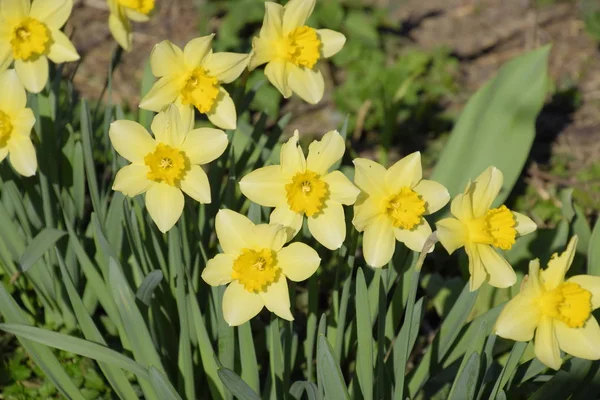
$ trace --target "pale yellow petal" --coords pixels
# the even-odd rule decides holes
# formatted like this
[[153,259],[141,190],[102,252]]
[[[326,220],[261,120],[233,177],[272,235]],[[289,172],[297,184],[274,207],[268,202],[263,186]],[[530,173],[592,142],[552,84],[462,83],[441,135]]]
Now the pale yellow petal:
[[451,214],[460,220],[467,221],[473,218],[472,199],[472,190],[469,186],[464,193],[459,194],[452,200],[451,205]]
[[2,72],[6,70],[12,62],[13,61],[12,48],[9,42],[0,42],[0,72]]
[[70,62],[74,61],[79,60],[80,56],[74,46],[69,39],[65,34],[58,30],[54,30],[52,33],[53,42],[50,48],[50,51],[48,55],[48,58],[55,63],[59,63]]
[[288,98],[291,96],[292,92],[288,84],[288,68],[292,65],[283,60],[279,59],[274,59],[268,63],[265,68],[264,73],[267,78],[272,85],[282,94],[284,98]]
[[[169,104],[174,102],[180,94],[181,90],[181,84],[180,80],[166,75],[158,80],[140,102],[139,107],[143,109],[151,110],[156,112],[160,112]],[[192,108],[188,105],[186,105],[187,108]]]
[[316,1],[317,0],[291,0],[284,6],[283,21],[283,35],[287,34],[291,31],[298,27],[305,25],[306,21],[313,11]]
[[439,241],[449,254],[451,254],[457,249],[464,246],[467,242],[468,238],[468,232],[464,224],[456,218],[446,218],[436,222],[436,230]]
[[265,4],[265,13],[259,36],[266,39],[270,40],[274,40],[278,38],[282,35],[282,27],[284,10],[283,6],[274,2],[267,1]]
[[207,262],[206,266],[202,272],[202,279],[208,284],[212,286],[218,286],[226,284],[232,281],[233,264],[235,260],[234,256],[230,254],[218,254]]
[[203,169],[198,165],[192,165],[188,171],[186,171],[184,178],[181,180],[180,185],[181,189],[189,196],[195,200],[203,204],[211,204],[211,193],[210,184],[207,176]]
[[317,32],[322,44],[321,51],[321,55],[323,58],[327,58],[331,57],[339,52],[343,47],[346,41],[346,37],[342,33],[328,29],[318,29]]
[[257,315],[264,308],[264,303],[260,295],[245,290],[243,286],[237,281],[232,281],[225,290],[222,303],[223,317],[229,326],[238,326],[248,321]]
[[227,84],[232,82],[238,78],[246,68],[248,64],[249,58],[248,54],[225,52],[212,54],[203,64],[204,68],[206,68],[208,74],[217,78],[219,82]]
[[293,136],[285,143],[281,146],[280,157],[280,163],[284,177],[289,178],[300,172],[304,172],[306,168],[306,160],[302,148],[298,145],[299,135],[298,131],[296,130]]
[[470,278],[469,282],[470,292],[477,290],[482,285],[486,278],[487,274],[482,264],[482,261],[478,249],[477,245],[466,245],[465,250],[468,257]]
[[271,249],[277,252],[280,251],[287,240],[287,234],[286,229],[282,225],[266,224],[259,224],[254,227],[253,233],[250,239],[253,248],[260,249]]
[[384,266],[389,263],[394,253],[396,240],[395,242],[393,227],[389,220],[383,216],[372,221],[364,230],[363,243],[363,252],[366,263],[373,268],[379,268]]
[[216,126],[223,129],[236,129],[237,125],[237,117],[235,105],[227,91],[220,86],[218,96],[212,110],[206,114],[209,120]]
[[290,301],[287,282],[285,276],[280,276],[278,280],[270,284],[265,292],[260,292],[259,294],[267,309],[281,318],[290,321],[295,320],[290,309]]
[[11,116],[11,120],[13,127],[13,131],[12,135],[19,135],[27,137],[31,137],[31,132],[36,120],[32,110],[28,108],[23,108],[15,115]]
[[251,172],[242,178],[239,183],[241,192],[250,200],[260,205],[268,207],[276,207],[286,203],[286,194],[285,185],[287,181],[284,179],[280,165],[272,165],[257,169]]
[[50,28],[55,30],[61,28],[67,21],[71,13],[73,6],[73,0],[34,0],[31,5],[30,16],[43,22]]
[[328,184],[329,195],[332,200],[345,205],[350,205],[354,204],[360,192],[358,188],[352,184],[350,180],[340,171],[334,171],[322,177],[322,180]]
[[155,150],[156,143],[143,126],[136,122],[125,120],[119,120],[111,123],[109,130],[109,136],[112,144],[116,151],[123,157],[131,162],[143,164],[145,156]]
[[310,144],[307,159],[307,169],[308,169],[320,175],[325,175],[334,164],[342,158],[345,151],[345,143],[343,138],[336,130],[327,132],[320,140],[315,140]]
[[[430,226],[426,220],[422,217],[421,223],[412,229],[411,230],[396,228],[394,228],[395,239],[403,243],[410,249],[417,252],[421,252],[428,237],[431,235],[432,231]],[[434,249],[432,248],[430,252]]]
[[211,49],[212,41],[214,37],[214,33],[209,35],[200,37],[193,39],[187,43],[183,51],[184,57],[184,61],[187,68],[192,69],[201,66],[206,56],[210,53]]
[[546,290],[551,290],[555,288],[564,281],[565,276],[572,263],[575,256],[578,240],[577,236],[573,236],[569,242],[566,250],[558,256],[557,253],[553,254],[546,269],[542,271],[541,276]]
[[474,188],[473,191],[472,202],[473,211],[475,218],[483,215],[491,208],[492,204],[500,191],[503,183],[503,175],[501,171],[492,166],[487,169],[478,177],[477,177],[473,183]]
[[256,67],[274,60],[277,56],[276,48],[273,45],[273,41],[259,37],[254,37],[252,40],[252,51],[250,55],[248,66],[249,71],[253,71]]
[[180,148],[186,136],[185,126],[182,120],[178,109],[173,103],[167,106],[166,110],[158,113],[154,118],[151,124],[151,130],[156,141],[170,146],[176,148]]
[[293,239],[302,227],[303,215],[290,210],[288,204],[286,204],[276,207],[271,214],[269,222],[271,224],[279,224],[286,227],[287,241]]
[[496,322],[494,330],[496,335],[508,339],[516,341],[526,342],[533,339],[535,330],[540,320],[541,316],[537,302],[537,297],[519,293],[504,306]]
[[558,319],[554,321],[555,330],[559,345],[562,350],[571,355],[580,358],[590,360],[600,360],[600,327],[594,317],[590,316],[583,327],[579,328],[571,328],[566,324]]
[[352,161],[355,167],[354,183],[364,192],[373,197],[373,200],[378,202],[383,200],[387,195],[385,180],[386,170],[383,166],[371,160],[362,158],[357,158]]
[[195,125],[195,115],[194,111],[195,109],[193,105],[189,104],[182,104],[182,96],[178,95],[173,104],[177,107],[186,132],[189,132],[193,130]]
[[151,53],[150,59],[152,71],[156,77],[171,76],[177,77],[185,73],[184,62],[184,53],[180,48],[168,40],[165,40],[155,45]]
[[8,153],[8,148],[6,147],[0,147],[0,162],[4,160],[7,157]]
[[540,279],[540,264],[539,259],[534,259],[529,262],[529,266],[528,268],[529,274],[523,282],[521,292],[530,293],[536,296],[541,295],[544,290]]
[[11,137],[7,145],[9,153],[9,161],[13,168],[21,175],[27,177],[35,175],[37,168],[37,164],[36,151],[30,138],[25,136],[17,135]]
[[124,11],[127,18],[132,21],[139,22],[145,22],[149,21],[151,15],[147,15],[130,8],[124,8]]
[[115,40],[123,49],[127,51],[131,50],[132,46],[133,36],[131,24],[129,20],[123,17],[118,14],[111,13],[109,16],[108,24],[110,32]]
[[10,69],[0,73],[0,87],[2,91],[2,95],[0,97],[0,110],[10,115],[13,115],[18,113],[26,106],[27,98],[25,89],[23,85],[20,81],[14,69]]
[[450,199],[449,191],[441,184],[437,182],[423,179],[412,189],[421,196],[426,203],[426,215],[432,214],[445,206]]
[[27,91],[33,93],[40,93],[44,88],[48,79],[49,68],[48,63],[48,59],[44,56],[40,56],[34,61],[29,61],[15,60],[15,64],[14,64],[16,72]]
[[317,104],[323,97],[325,84],[323,76],[320,70],[316,67],[312,69],[297,66],[289,63],[286,69],[288,72],[287,83],[291,91],[299,96],[305,101],[311,104]]
[[341,247],[346,237],[346,227],[343,206],[334,200],[329,199],[325,202],[324,207],[319,213],[308,218],[308,228],[314,238],[325,247],[331,250],[335,250]]
[[481,258],[482,264],[489,276],[489,285],[500,288],[506,288],[511,286],[516,283],[517,277],[511,265],[499,254],[491,246],[481,244],[476,245]]
[[591,301],[592,309],[596,309],[600,307],[600,277],[596,276],[586,275],[577,275],[572,277],[567,280],[569,282],[573,282],[579,285],[584,289],[590,292],[592,296]]
[[555,370],[560,369],[562,362],[560,355],[560,350],[558,340],[556,336],[554,324],[553,320],[549,317],[541,317],[535,336],[534,347],[535,354],[539,361],[540,361],[547,366]]
[[281,268],[285,276],[292,281],[298,282],[306,280],[314,274],[320,265],[321,260],[317,252],[309,246],[303,243],[295,242],[283,248],[278,252],[277,257],[278,266]]
[[183,194],[179,188],[171,186],[165,183],[158,183],[154,182],[148,189],[145,196],[145,201],[146,207],[151,217],[161,232],[165,233],[172,228],[179,219],[183,211],[184,205],[184,198]]
[[147,179],[147,175],[149,170],[147,166],[142,164],[131,164],[120,169],[117,173],[112,188],[113,190],[121,192],[128,196],[133,197],[142,193],[146,192],[153,182]]
[[191,164],[198,164],[202,165],[213,161],[222,155],[228,144],[228,139],[226,133],[219,129],[209,128],[199,128],[189,132],[184,141],[181,148],[189,159]]
[[401,159],[389,168],[386,172],[385,176],[385,180],[389,193],[395,193],[404,187],[413,188],[421,181],[422,177],[421,155],[420,152],[414,152]]
[[513,214],[516,220],[515,228],[520,236],[528,234],[535,231],[537,227],[536,223],[528,217],[522,214],[513,211]]
[[354,215],[352,223],[357,230],[361,232],[375,219],[379,217],[382,213],[381,209],[377,203],[370,197],[363,192],[361,192],[358,197],[356,202],[354,206]]
[[0,4],[0,13],[5,19],[10,20],[22,19],[28,16],[30,12],[30,0],[3,0]]
[[217,214],[215,220],[215,228],[218,239],[224,253],[238,255],[243,249],[252,247],[252,237],[255,225],[245,216],[234,211],[226,209],[221,209]]

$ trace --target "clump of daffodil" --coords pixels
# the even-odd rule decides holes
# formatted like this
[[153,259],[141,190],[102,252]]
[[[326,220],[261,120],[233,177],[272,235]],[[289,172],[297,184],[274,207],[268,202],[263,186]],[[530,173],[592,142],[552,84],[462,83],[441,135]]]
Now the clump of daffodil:
[[540,271],[540,263],[537,259],[530,262],[528,275],[524,281],[520,292],[506,304],[498,318],[495,327],[495,334],[505,338],[525,342],[533,339],[535,332],[534,347],[536,357],[543,363],[553,369],[558,370],[562,364],[560,349],[576,357],[591,360],[600,360],[600,327],[591,312],[600,307],[600,277],[587,275],[578,275],[565,280],[565,276],[575,256],[577,237],[573,237],[569,243],[567,249],[559,256],[554,254],[548,264],[548,268]]
[[31,4],[30,0],[1,0],[0,5],[0,71],[5,70],[14,60],[14,67],[19,78],[28,92],[38,93],[45,87],[49,73],[48,58],[55,63],[60,63],[79,60],[79,56],[76,50],[66,35],[60,30],[69,17],[73,6],[73,0],[34,0]]
[[152,51],[150,60],[153,74],[159,79],[140,103],[141,108],[156,111],[161,111],[171,103],[176,104],[180,110],[183,120],[193,119],[194,108],[206,115],[213,124],[223,129],[235,129],[237,125],[237,119],[235,105],[229,94],[222,86],[237,79],[246,67],[248,62],[248,55],[244,54],[227,52],[213,53],[211,45],[214,34],[191,40],[183,50],[167,40],[156,45]]
[[151,217],[162,232],[168,232],[181,216],[184,206],[184,197],[182,191],[198,202],[206,204],[211,202],[210,187],[207,176],[200,165],[208,163],[219,157],[224,151],[228,143],[226,134],[220,130],[209,128],[192,129],[192,125],[182,120],[176,107],[172,105],[167,110],[156,115],[151,126],[154,137],[150,135],[146,129],[136,122],[124,120],[115,121],[110,125],[109,135],[113,146],[117,152],[132,163],[118,171],[112,189],[131,197],[144,193],[146,206]]
[[434,181],[422,179],[421,157],[419,152],[415,152],[398,161],[387,170],[381,165],[371,160],[360,158],[354,160],[355,170],[355,184],[360,188],[361,192],[355,205],[353,224],[360,233],[364,231],[363,244],[363,254],[368,265],[378,269],[389,263],[394,253],[396,240],[403,243],[412,250],[421,252],[426,241],[433,231],[424,217],[441,209],[449,200],[449,194],[444,186]]
[[536,231],[537,226],[532,220],[524,215],[510,210],[503,205],[495,209],[491,207],[503,184],[503,176],[500,170],[494,167],[490,167],[473,182],[468,184],[464,192],[455,197],[451,204],[451,213],[456,218],[446,218],[436,223],[438,239],[448,252],[452,253],[457,249],[464,246],[469,259],[470,285],[471,291],[477,290],[489,275],[489,285],[501,288],[511,287],[516,281],[516,274],[511,266],[495,249],[509,250],[514,244],[517,237]]
[[294,92],[304,100],[313,104],[317,103],[322,99],[324,91],[324,81],[323,76],[318,67],[318,62],[322,59],[328,58],[339,52],[345,43],[346,38],[343,34],[329,29],[315,29],[306,25],[306,21],[313,11],[316,0],[291,0],[284,6],[271,2],[265,2],[265,17],[258,37],[252,38],[253,51],[249,66],[250,71],[267,62],[264,72],[267,78],[282,94],[287,99]]
[[301,228],[304,215],[308,220],[308,227],[314,238],[327,248],[333,250],[341,247],[346,235],[346,228],[343,205],[351,205],[356,201],[359,191],[340,171],[328,171],[334,164],[341,159],[345,151],[345,141],[337,131],[331,131],[325,134],[321,140],[312,142],[309,147],[307,159],[298,143],[299,136],[297,130],[293,136],[281,147],[280,164],[260,168],[246,175],[240,182],[240,188],[243,194],[257,204],[275,208],[270,217],[270,223],[282,225],[288,227],[288,239],[293,238]]
[[287,240],[286,229],[280,225],[254,224],[246,217],[233,211],[222,209],[217,213],[215,222],[216,232],[223,253],[209,260],[202,274],[203,280],[212,286],[229,284],[224,293],[222,305],[224,319],[231,326],[241,325],[255,316],[266,306],[268,310],[287,320],[294,320],[290,309],[290,301],[287,280],[299,282],[307,279],[314,274],[320,263],[320,259],[316,251],[305,244],[296,242],[284,247]]
[[31,131],[35,122],[35,118],[31,109],[26,108],[26,92],[15,71],[12,69],[0,73],[0,87],[2,91],[2,95],[0,95],[0,161],[4,160],[8,155],[11,166],[19,173],[24,176],[30,176],[34,175],[37,169],[37,164],[36,153],[30,137]]
[[133,34],[131,21],[140,22],[148,22],[151,13],[155,10],[155,0],[107,0],[110,12],[109,19],[109,28],[114,38],[124,50],[131,50]]

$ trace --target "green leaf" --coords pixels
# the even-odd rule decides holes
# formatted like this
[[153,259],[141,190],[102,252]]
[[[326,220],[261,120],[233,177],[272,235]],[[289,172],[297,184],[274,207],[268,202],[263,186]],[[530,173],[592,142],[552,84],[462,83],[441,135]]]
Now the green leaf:
[[566,362],[556,374],[530,397],[529,400],[564,399],[571,398],[571,396],[577,389],[586,377],[593,361],[573,358]]
[[500,374],[498,377],[490,395],[490,399],[495,399],[500,390],[503,389],[506,384],[514,372],[517,367],[520,360],[528,344],[527,342],[515,342],[511,351],[509,357]]
[[260,398],[241,378],[228,368],[220,368],[218,371],[218,375],[221,380],[227,389],[236,397],[241,400],[260,400]]
[[63,231],[51,228],[45,228],[31,241],[25,250],[19,261],[19,264],[22,272],[26,271],[34,264],[49,250],[54,247],[57,241],[67,233]]
[[318,388],[314,383],[306,381],[297,381],[292,384],[290,388],[289,393],[297,400],[302,400],[302,394],[306,393],[308,400],[321,400],[321,396],[320,396]]
[[587,263],[587,270],[589,275],[600,276],[600,218],[596,223],[592,232],[589,244]]
[[92,204],[94,211],[98,214],[100,222],[104,222],[104,211],[101,205],[101,202],[96,171],[94,163],[94,158],[92,150],[92,129],[90,113],[88,104],[85,100],[81,100],[81,133],[83,148],[83,152],[85,164],[85,170]]
[[149,379],[153,387],[161,400],[182,400],[178,393],[173,387],[165,375],[160,371],[151,365],[148,369]]
[[453,390],[449,396],[449,400],[464,400],[473,399],[477,391],[477,383],[480,365],[480,358],[479,353],[475,352],[470,355],[470,356],[462,371],[458,376],[453,385]]
[[260,387],[258,370],[257,366],[258,364],[256,356],[255,346],[250,323],[249,321],[238,327],[238,335],[239,349],[241,368],[241,376],[244,381],[248,383],[251,388],[256,392],[260,392]]
[[373,398],[373,339],[371,325],[371,319],[367,287],[363,271],[359,267],[356,277],[356,294],[355,298],[356,316],[356,322],[358,342],[356,361],[356,369],[358,380],[361,390],[364,399],[368,400]]
[[154,270],[144,278],[144,279],[136,292],[136,297],[145,304],[149,306],[155,289],[159,285],[163,278],[163,274],[161,270]]
[[320,378],[319,382],[325,394],[325,398],[336,399],[350,399],[339,364],[338,364],[333,355],[333,351],[324,334],[319,334],[317,341],[317,372]]

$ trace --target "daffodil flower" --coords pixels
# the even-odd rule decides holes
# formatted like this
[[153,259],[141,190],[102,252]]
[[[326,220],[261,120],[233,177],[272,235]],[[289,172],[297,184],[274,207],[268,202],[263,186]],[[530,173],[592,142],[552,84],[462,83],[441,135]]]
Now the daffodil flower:
[[151,13],[155,10],[155,0],[107,0],[108,5],[110,12],[108,24],[111,32],[114,38],[124,50],[130,50],[132,46],[132,38],[133,38],[131,21],[140,22],[148,22]]
[[31,131],[35,122],[35,118],[32,110],[26,107],[26,92],[15,71],[11,69],[0,73],[0,88],[2,88],[2,95],[0,95],[0,161],[4,160],[8,155],[12,166],[19,174],[27,177],[34,175],[37,169],[37,162],[35,149],[30,138]]
[[292,137],[281,147],[280,164],[260,168],[246,175],[240,182],[240,188],[243,194],[252,201],[263,206],[275,207],[270,217],[270,223],[288,227],[288,239],[291,240],[300,230],[304,216],[308,217],[308,227],[314,238],[327,248],[332,250],[340,248],[346,236],[346,228],[343,205],[352,205],[356,200],[359,190],[339,171],[328,171],[345,153],[345,142],[337,131],[331,131],[325,134],[320,141],[313,141],[310,145],[307,159],[298,143],[298,130]]
[[473,182],[468,184],[464,192],[455,197],[451,204],[451,213],[456,218],[447,218],[437,222],[437,235],[439,240],[450,254],[457,249],[464,246],[469,259],[470,285],[470,291],[477,290],[489,275],[489,285],[501,288],[511,287],[516,281],[516,274],[511,266],[495,249],[509,250],[514,244],[517,237],[533,232],[537,229],[536,224],[526,216],[510,210],[503,205],[495,209],[491,207],[503,184],[503,176],[500,170],[494,167],[489,167]]
[[55,63],[60,63],[79,60],[79,55],[67,36],[59,30],[66,22],[70,15],[73,5],[73,0],[34,0],[31,4],[30,0],[1,0],[0,5],[0,72],[5,70],[14,61],[14,67],[19,78],[28,92],[38,93],[45,87],[49,73],[48,58]]
[[389,263],[394,253],[396,240],[403,243],[412,250],[420,252],[432,231],[430,226],[424,217],[441,209],[449,200],[449,194],[444,186],[434,181],[422,179],[421,157],[419,152],[415,152],[398,161],[387,170],[381,165],[371,160],[360,158],[354,159],[355,171],[355,184],[360,188],[361,192],[355,205],[353,224],[360,233],[364,231],[363,244],[363,254],[368,265],[378,269]]
[[324,81],[323,76],[318,67],[318,62],[322,59],[331,57],[340,51],[344,45],[346,39],[343,34],[329,29],[315,29],[306,25],[306,21],[313,11],[316,0],[291,0],[284,6],[269,1],[265,2],[265,14],[263,24],[258,36],[252,39],[253,51],[249,66],[249,71],[267,62],[264,73],[268,79],[281,93],[285,98],[289,98],[293,92],[309,103],[316,104],[322,99],[324,92]]
[[558,370],[562,364],[560,349],[576,357],[591,360],[600,360],[600,327],[591,312],[600,307],[600,277],[587,275],[578,275],[565,280],[565,276],[572,263],[576,251],[577,237],[571,239],[565,252],[558,256],[554,254],[548,264],[548,268],[540,272],[540,263],[537,259],[530,262],[529,273],[519,293],[505,305],[496,322],[495,333],[504,338],[525,342],[533,339],[535,332],[534,347],[536,357],[544,364],[553,369]]
[[152,51],[150,60],[153,74],[159,79],[140,103],[141,108],[156,111],[161,111],[171,103],[176,104],[180,110],[183,120],[193,120],[193,111],[194,107],[201,113],[206,115],[213,124],[223,129],[235,129],[237,125],[237,119],[235,105],[229,94],[222,86],[237,79],[246,67],[248,62],[248,54],[223,52],[219,53],[213,53],[211,45],[214,34],[191,40],[182,51],[178,46],[166,40],[156,45]]
[[110,125],[109,135],[113,146],[117,152],[131,163],[118,171],[112,189],[131,197],[144,193],[146,206],[150,215],[162,233],[172,228],[182,214],[184,206],[184,197],[182,191],[198,202],[206,204],[211,202],[210,187],[207,176],[200,165],[209,163],[219,157],[224,151],[228,143],[226,134],[220,130],[209,128],[192,129],[192,124],[187,124],[182,120],[176,107],[171,105],[167,110],[156,115],[151,126],[154,137],[150,135],[146,129],[136,122],[124,120],[115,121]]
[[215,221],[216,233],[223,253],[217,255],[209,261],[202,273],[203,280],[212,286],[228,285],[224,293],[222,304],[224,319],[231,326],[241,325],[255,316],[265,307],[280,317],[290,321],[294,319],[290,310],[290,302],[287,279],[296,282],[306,280],[315,273],[320,263],[320,259],[316,251],[305,244],[296,242],[284,247],[287,237],[285,228],[279,225],[254,224],[246,217],[233,211],[222,209],[217,214]]

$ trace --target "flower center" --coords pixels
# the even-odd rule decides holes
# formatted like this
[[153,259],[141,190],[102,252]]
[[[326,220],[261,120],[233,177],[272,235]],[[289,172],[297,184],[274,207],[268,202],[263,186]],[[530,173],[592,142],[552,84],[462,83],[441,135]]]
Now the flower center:
[[572,328],[582,328],[589,317],[590,317],[592,309],[591,302],[591,293],[577,284],[572,282],[564,282],[553,290],[545,292],[539,299],[539,306],[543,314],[563,322]]
[[318,37],[316,30],[307,26],[301,26],[292,31],[285,37],[276,42],[276,51],[279,57],[292,63],[298,66],[312,68],[320,58],[320,51],[322,43]]
[[389,197],[384,203],[385,213],[392,221],[393,227],[404,229],[411,229],[420,223],[422,216],[425,212],[425,201],[414,191],[408,187],[402,187],[398,193]]
[[29,61],[35,59],[40,56],[48,53],[52,42],[51,33],[45,24],[31,17],[26,17],[19,24],[14,27],[10,41],[15,59]]
[[514,215],[506,206],[502,205],[501,207],[488,210],[486,214],[479,218],[469,221],[469,232],[471,241],[478,243],[491,245],[504,250],[509,250],[515,242],[517,232],[515,228],[516,222]]
[[10,118],[7,114],[0,110],[0,147],[5,147],[9,139],[13,129]]
[[303,213],[310,217],[320,212],[329,193],[328,187],[327,183],[320,179],[320,176],[311,171],[307,170],[305,172],[296,174],[292,179],[292,183],[286,184],[285,188],[287,193],[286,197],[291,210],[297,213]]
[[276,259],[276,253],[270,249],[253,250],[249,249],[243,249],[241,255],[234,261],[232,275],[232,280],[238,280],[248,292],[258,292],[265,291],[270,284],[277,281],[279,278],[281,270],[277,264]]
[[146,155],[144,159],[145,164],[149,167],[147,178],[157,182],[164,182],[172,186],[176,186],[181,179],[185,176],[185,172],[189,169],[189,162],[184,152],[180,151],[165,144],[159,143],[156,147],[155,151]]
[[192,104],[202,113],[207,113],[212,109],[219,92],[219,86],[217,78],[209,75],[206,72],[202,67],[198,67],[191,72],[185,81],[185,84],[181,92],[183,104]]
[[132,9],[136,11],[146,15],[150,13],[154,9],[155,5],[155,0],[118,0],[118,2],[121,6]]

